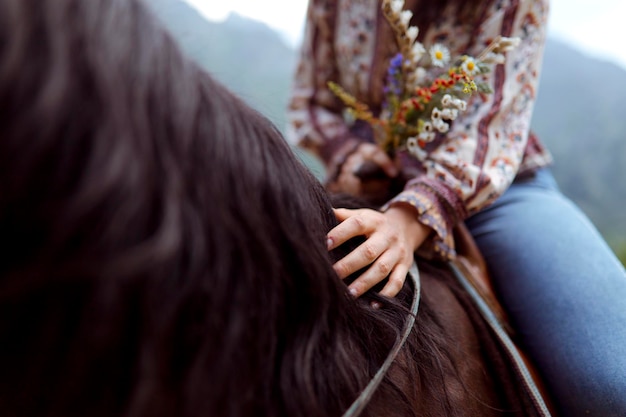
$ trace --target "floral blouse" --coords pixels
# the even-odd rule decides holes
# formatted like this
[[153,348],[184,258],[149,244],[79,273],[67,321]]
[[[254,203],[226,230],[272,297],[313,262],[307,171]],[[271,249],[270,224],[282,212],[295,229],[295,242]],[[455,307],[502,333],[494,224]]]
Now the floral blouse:
[[[446,44],[454,57],[465,53],[476,56],[498,35],[521,38],[520,46],[507,53],[505,64],[497,65],[485,80],[493,90],[493,94],[474,94],[469,100],[467,110],[453,122],[448,133],[437,138],[426,150],[424,159],[419,161],[412,157],[399,158],[403,171],[411,173],[403,191],[385,205],[383,209],[396,204],[409,204],[415,208],[419,221],[435,230],[433,236],[423,247],[429,254],[449,259],[455,255],[452,231],[455,224],[489,205],[509,187],[515,177],[549,164],[552,156],[529,130],[533,107],[536,98],[547,25],[548,0],[493,0],[482,16],[470,24],[458,23],[452,13],[444,13],[440,19],[421,29],[420,39],[427,47],[436,43]],[[382,13],[380,0],[310,0],[306,27],[289,107],[288,140],[320,156],[327,168],[327,174],[330,178],[357,143],[369,140],[343,118],[343,105],[327,88],[328,80],[334,81],[375,110],[382,106],[384,81],[389,59],[397,52],[392,33]],[[406,0],[405,8],[417,14],[419,0]]]

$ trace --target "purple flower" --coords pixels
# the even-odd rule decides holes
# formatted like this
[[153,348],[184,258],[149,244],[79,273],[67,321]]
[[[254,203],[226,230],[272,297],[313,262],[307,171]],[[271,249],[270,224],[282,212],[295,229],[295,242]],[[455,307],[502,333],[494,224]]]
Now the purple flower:
[[390,64],[387,71],[385,91],[385,94],[393,94],[399,96],[402,92],[402,76],[401,67],[404,59],[402,54],[398,53],[390,60]]
[[389,73],[390,72],[397,72],[401,66],[403,61],[403,57],[401,53],[397,53],[390,61]]

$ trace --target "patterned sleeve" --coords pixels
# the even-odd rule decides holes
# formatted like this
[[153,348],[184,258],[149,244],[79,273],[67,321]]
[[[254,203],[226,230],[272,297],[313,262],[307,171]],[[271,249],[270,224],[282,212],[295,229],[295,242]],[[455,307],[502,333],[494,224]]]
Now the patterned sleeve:
[[334,42],[338,2],[325,0],[309,0],[305,30],[300,52],[300,57],[293,85],[287,114],[289,120],[286,137],[292,144],[297,145],[311,152],[321,159],[327,169],[327,177],[332,178],[346,157],[352,152],[363,139],[350,131],[342,115],[343,105],[327,87],[327,81],[338,79]]
[[420,221],[434,230],[431,238],[422,248],[426,255],[450,258],[455,255],[452,229],[455,224],[489,205],[509,187],[519,170],[528,142],[532,112],[537,90],[544,45],[548,7],[548,0],[510,0],[503,6],[494,8],[493,13],[484,20],[478,32],[476,49],[482,49],[487,42],[498,35],[521,38],[520,46],[507,53],[506,62],[495,67],[486,80],[495,92],[487,95],[475,94],[468,104],[468,110],[455,121],[446,136],[435,140],[432,147],[424,151],[423,168],[425,174],[412,178],[401,193],[389,202],[383,209],[399,204],[409,204],[415,208]]

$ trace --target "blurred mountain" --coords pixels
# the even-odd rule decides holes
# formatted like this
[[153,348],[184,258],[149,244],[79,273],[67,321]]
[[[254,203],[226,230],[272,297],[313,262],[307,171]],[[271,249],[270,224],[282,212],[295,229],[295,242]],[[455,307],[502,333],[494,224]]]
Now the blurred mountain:
[[580,205],[610,241],[622,240],[626,242],[626,146],[626,119],[624,111],[626,107],[626,71],[613,63],[590,58],[569,46],[551,39],[547,44],[544,60],[544,68],[533,120],[533,128],[549,147],[555,158],[554,173],[563,191]]
[[[540,89],[532,127],[551,149],[556,161],[553,170],[563,191],[587,213],[605,236],[616,247],[622,244],[626,247],[626,133],[626,71],[614,64],[593,59],[558,41],[549,40],[546,50]],[[188,53],[217,78],[269,118],[281,129],[285,123],[284,113],[297,54],[280,36],[265,24],[232,14],[225,22],[217,23],[205,20],[199,13],[180,0],[148,0],[154,9]]]
[[285,123],[285,108],[296,59],[295,51],[286,44],[282,37],[263,23],[232,14],[223,22],[217,23],[205,19],[192,7],[180,0],[146,0],[147,4],[151,7],[166,25],[185,51],[214,76],[251,105],[264,114],[278,126],[282,127]]

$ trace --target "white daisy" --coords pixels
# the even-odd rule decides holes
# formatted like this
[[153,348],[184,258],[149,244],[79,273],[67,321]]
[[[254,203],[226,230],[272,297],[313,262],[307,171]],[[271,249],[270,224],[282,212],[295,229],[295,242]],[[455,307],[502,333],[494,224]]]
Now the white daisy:
[[402,10],[404,6],[404,0],[392,0],[390,4],[391,10],[396,14],[400,13]]
[[413,15],[411,11],[409,10],[405,10],[400,13],[399,18],[401,22],[402,25],[406,27],[409,23]]
[[418,142],[416,137],[409,137],[406,142],[407,149],[412,153],[418,148]]
[[474,58],[470,57],[464,57],[463,62],[461,66],[461,69],[467,74],[471,76],[476,74],[480,72],[480,70],[477,62]]
[[419,133],[418,138],[420,140],[426,142],[430,142],[434,140],[436,135],[435,134],[434,132],[424,132],[426,131]]
[[425,151],[421,149],[418,142],[418,138],[414,137],[409,137],[411,138],[408,138],[406,143],[407,149],[413,156],[419,160],[423,160],[426,159],[427,155]]
[[456,98],[458,99],[453,100],[453,105],[461,111],[465,111],[467,108],[467,102],[461,99]]
[[446,108],[442,110],[442,119],[451,120],[455,120],[458,116],[458,110],[456,109]]
[[521,39],[518,37],[501,37],[498,44],[497,49],[501,52],[506,52],[511,50],[515,48],[520,45]]
[[449,124],[445,122],[441,119],[437,119],[432,121],[436,129],[441,133],[446,133],[449,129]]
[[499,53],[490,52],[485,55],[485,56],[482,60],[483,63],[487,64],[491,64],[493,63],[498,64],[502,64],[506,61],[504,55]]
[[[467,104],[464,100],[454,97],[449,94],[445,94],[441,99],[441,103],[444,108],[449,108],[454,107],[454,110],[458,109],[458,110],[462,111],[466,111]],[[455,113],[458,114],[458,111]],[[446,117],[441,116],[444,118]]]
[[413,43],[417,37],[418,35],[418,28],[414,26],[410,26],[406,31],[406,35],[409,39],[410,43]]
[[431,59],[433,65],[439,67],[443,67],[449,62],[450,58],[450,53],[448,49],[444,45],[440,44],[436,44],[431,47],[429,52]]
[[422,85],[426,80],[427,74],[426,70],[422,67],[418,67],[415,71],[414,73],[415,77],[416,85]]
[[421,58],[426,51],[422,44],[418,42],[415,42],[412,47],[411,50],[411,57],[412,61],[417,63]]

